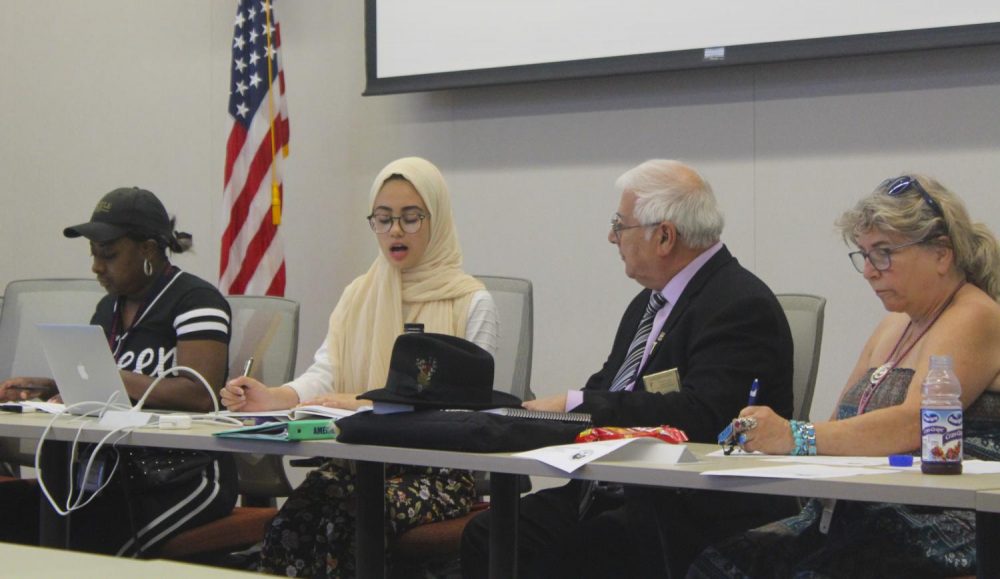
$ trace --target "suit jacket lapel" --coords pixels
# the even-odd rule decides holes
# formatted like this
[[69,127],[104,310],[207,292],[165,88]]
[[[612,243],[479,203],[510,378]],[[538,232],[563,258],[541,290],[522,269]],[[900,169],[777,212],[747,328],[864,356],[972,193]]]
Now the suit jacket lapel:
[[714,273],[734,259],[724,245],[695,275],[685,288],[678,300],[673,306],[667,319],[660,333],[655,340],[645,364],[639,371],[638,375],[641,377],[643,371],[653,358],[662,342],[666,340],[666,337],[676,324],[693,299],[701,290]]

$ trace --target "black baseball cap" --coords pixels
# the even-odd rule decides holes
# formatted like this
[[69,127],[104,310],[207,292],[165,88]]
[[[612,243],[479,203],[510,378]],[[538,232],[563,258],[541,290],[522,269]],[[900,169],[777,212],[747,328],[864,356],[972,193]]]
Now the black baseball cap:
[[136,187],[117,188],[106,194],[97,204],[89,222],[65,228],[63,234],[69,238],[83,237],[98,243],[107,243],[130,233],[147,235],[151,238],[166,240],[170,238],[172,229],[170,219],[164,206],[154,194],[147,190]]

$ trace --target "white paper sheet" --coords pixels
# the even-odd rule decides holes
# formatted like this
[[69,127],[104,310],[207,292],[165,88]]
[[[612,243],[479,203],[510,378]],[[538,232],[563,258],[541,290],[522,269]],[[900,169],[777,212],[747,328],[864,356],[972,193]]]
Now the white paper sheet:
[[[854,456],[825,456],[781,456],[769,457],[764,460],[771,462],[785,462],[820,465],[851,467],[890,467],[888,457]],[[919,465],[919,458],[914,457],[914,462]]]
[[65,412],[65,404],[36,401],[23,401],[19,403],[23,406],[33,408],[38,411],[54,414]]
[[895,469],[881,469],[861,467],[833,466],[818,464],[795,463],[780,466],[718,470],[701,472],[706,476],[725,476],[794,479],[829,478],[860,475],[889,474],[899,472]]
[[[713,458],[729,458],[754,457],[768,462],[791,463],[813,464],[833,466],[871,467],[890,467],[888,457],[856,456],[832,456],[828,455],[806,456],[776,455],[769,455],[758,452],[747,453],[737,448],[728,456],[721,450],[711,452],[705,456]],[[920,457],[914,457],[914,464],[919,467]],[[907,467],[891,467],[895,468],[909,468]]]
[[573,472],[585,464],[604,457],[627,461],[634,460],[647,462],[653,464],[674,464],[682,462],[696,462],[695,458],[687,449],[686,445],[675,445],[650,437],[636,438],[590,442],[546,447],[515,454],[517,456],[535,459],[566,472]]
[[751,452],[747,452],[737,446],[731,453],[727,455],[725,453],[722,449],[717,450],[707,454],[706,457],[711,458],[726,458],[731,457],[735,458],[740,457],[763,457],[767,455],[758,451]]
[[974,459],[970,459],[968,460],[963,460],[963,474],[989,474],[1000,473],[1000,462],[996,461],[986,461]]

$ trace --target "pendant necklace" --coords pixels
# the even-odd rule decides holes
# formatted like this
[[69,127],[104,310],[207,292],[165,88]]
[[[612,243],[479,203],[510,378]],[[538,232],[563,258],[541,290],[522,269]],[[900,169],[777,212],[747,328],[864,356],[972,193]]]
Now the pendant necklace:
[[930,322],[905,349],[897,357],[896,354],[913,325],[912,318],[909,322],[884,363],[873,371],[858,403],[857,415],[863,414],[871,398],[890,372],[910,351],[930,329],[951,303],[965,283],[964,279],[951,294],[939,311],[933,317]]

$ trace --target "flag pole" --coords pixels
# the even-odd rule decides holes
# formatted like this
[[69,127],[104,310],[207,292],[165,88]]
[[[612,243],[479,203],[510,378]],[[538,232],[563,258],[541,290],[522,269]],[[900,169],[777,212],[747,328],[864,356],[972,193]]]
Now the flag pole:
[[267,38],[267,49],[265,55],[268,71],[268,103],[270,132],[271,154],[272,160],[270,169],[271,183],[271,203],[272,223],[280,226],[282,208],[280,190],[276,173],[276,158],[277,154],[275,142],[275,120],[274,107],[272,58],[268,51],[274,51],[276,56],[277,51],[273,44],[271,20],[271,0],[264,0],[265,10],[265,30]]

